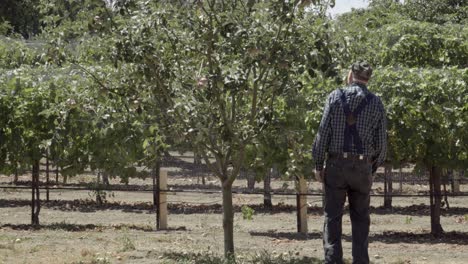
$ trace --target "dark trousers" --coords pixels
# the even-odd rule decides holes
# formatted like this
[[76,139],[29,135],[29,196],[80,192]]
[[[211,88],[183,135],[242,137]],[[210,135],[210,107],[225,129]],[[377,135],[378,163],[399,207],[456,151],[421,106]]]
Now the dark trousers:
[[323,242],[325,254],[325,263],[343,263],[343,258],[341,238],[342,234],[342,221],[343,209],[346,197],[348,195],[351,222],[352,226],[352,247],[353,263],[369,263],[368,248],[368,240],[370,221],[369,211],[370,201],[369,193],[372,185],[372,168],[370,162],[362,160],[356,160],[341,158],[334,158],[327,160],[324,179],[325,193],[325,199],[324,208],[325,218],[323,234]]

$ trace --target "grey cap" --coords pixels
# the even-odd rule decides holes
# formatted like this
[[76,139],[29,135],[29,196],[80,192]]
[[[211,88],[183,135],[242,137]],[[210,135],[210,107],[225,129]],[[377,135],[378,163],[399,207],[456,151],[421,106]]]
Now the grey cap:
[[365,80],[369,80],[372,74],[373,69],[367,61],[362,61],[360,60],[352,64],[351,69],[355,77],[359,79]]

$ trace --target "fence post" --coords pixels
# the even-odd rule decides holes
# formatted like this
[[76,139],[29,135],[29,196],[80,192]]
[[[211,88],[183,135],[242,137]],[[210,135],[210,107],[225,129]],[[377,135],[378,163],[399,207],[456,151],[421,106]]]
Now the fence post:
[[159,206],[160,220],[159,218],[160,223],[159,228],[160,230],[164,230],[168,228],[167,215],[168,217],[167,200],[167,171],[165,170],[161,170],[160,168],[160,173],[159,188],[160,188],[159,195]]
[[304,177],[299,177],[298,180],[298,201],[297,205],[298,215],[298,232],[302,234],[307,234],[308,232],[307,217],[307,195],[306,197],[307,191],[307,183]]

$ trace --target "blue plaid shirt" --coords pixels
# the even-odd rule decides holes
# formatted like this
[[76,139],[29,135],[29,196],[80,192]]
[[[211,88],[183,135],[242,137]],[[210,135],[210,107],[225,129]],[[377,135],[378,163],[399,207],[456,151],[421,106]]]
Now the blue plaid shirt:
[[[341,91],[337,89],[330,94],[325,105],[321,122],[312,150],[315,163],[316,170],[322,170],[327,153],[343,153],[344,139],[344,134],[346,123],[346,115],[343,109],[340,97]],[[357,116],[357,129],[362,142],[364,152],[363,154],[369,157],[373,160],[373,172],[385,161],[387,148],[387,123],[385,110],[380,98],[375,96],[365,107],[361,113]],[[345,94],[346,100],[352,112],[360,103],[366,96],[370,92],[365,85],[354,83],[341,90]],[[351,147],[351,153],[358,154],[354,141]]]

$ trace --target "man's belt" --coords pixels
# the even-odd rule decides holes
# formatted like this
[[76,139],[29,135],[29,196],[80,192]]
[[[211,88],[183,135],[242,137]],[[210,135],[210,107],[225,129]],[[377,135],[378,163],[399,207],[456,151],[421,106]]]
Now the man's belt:
[[365,161],[371,163],[372,163],[372,158],[369,156],[360,154],[356,154],[347,152],[342,152],[344,153],[329,153],[328,156],[329,159],[344,159],[348,160]]

